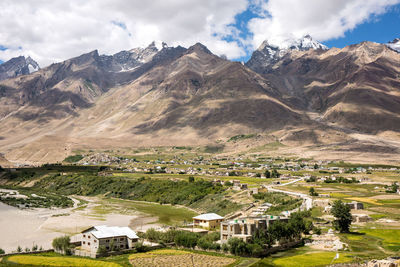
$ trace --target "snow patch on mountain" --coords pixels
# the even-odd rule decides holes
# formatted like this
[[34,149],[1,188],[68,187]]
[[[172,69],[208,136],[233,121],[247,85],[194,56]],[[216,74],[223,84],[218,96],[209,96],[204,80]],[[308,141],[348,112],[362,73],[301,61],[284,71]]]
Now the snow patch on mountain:
[[392,41],[386,44],[388,47],[398,52],[400,52],[400,38],[397,38]]

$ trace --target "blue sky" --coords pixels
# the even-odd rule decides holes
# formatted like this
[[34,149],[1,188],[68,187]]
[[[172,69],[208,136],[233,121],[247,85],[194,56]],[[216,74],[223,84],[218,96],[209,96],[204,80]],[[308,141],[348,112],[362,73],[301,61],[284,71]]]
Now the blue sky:
[[346,32],[345,37],[331,40],[323,43],[329,47],[337,47],[341,48],[345,46],[357,43],[364,41],[371,41],[379,43],[385,43],[391,41],[396,38],[400,38],[400,4],[389,9],[388,13],[374,17],[368,21],[360,25],[353,30]]
[[187,48],[197,42],[201,42],[217,55],[225,54],[230,60],[247,61],[254,50],[266,39],[278,45],[288,38],[302,36],[309,34],[329,47],[341,47],[367,40],[384,43],[400,37],[400,0],[222,0],[154,0],[148,3],[141,0],[87,0],[83,6],[81,0],[57,1],[48,0],[36,1],[22,0],[20,1],[0,1],[0,62],[20,55],[31,56],[43,67],[55,62],[59,62],[78,55],[98,49],[101,54],[111,54],[137,47],[145,47],[153,41],[163,41],[172,46],[182,45]]
[[[363,41],[371,41],[379,43],[386,43],[396,38],[400,38],[400,4],[390,7],[386,13],[379,15],[375,15],[353,29],[345,32],[343,37],[330,39],[321,43],[323,43],[330,48],[335,47],[342,48],[348,45],[359,43]],[[253,18],[258,16],[248,8],[246,11],[236,16],[236,23],[233,25],[240,30],[240,36],[243,38],[247,38],[252,35],[247,28],[247,23]],[[246,56],[242,57],[236,60],[245,62],[250,58],[252,50],[248,50]],[[232,38],[227,38],[227,40],[232,40]]]

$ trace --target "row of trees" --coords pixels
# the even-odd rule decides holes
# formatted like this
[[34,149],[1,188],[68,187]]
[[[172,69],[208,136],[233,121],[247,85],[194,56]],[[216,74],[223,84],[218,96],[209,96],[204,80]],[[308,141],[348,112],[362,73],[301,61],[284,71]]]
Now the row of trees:
[[271,225],[268,229],[255,231],[250,241],[246,243],[242,239],[232,238],[226,244],[220,245],[216,243],[220,238],[219,232],[215,232],[205,235],[201,235],[196,233],[171,229],[165,232],[160,232],[153,229],[149,229],[141,237],[152,241],[166,244],[169,243],[174,243],[178,246],[192,249],[196,247],[207,250],[210,249],[218,251],[222,250],[238,256],[252,256],[256,257],[261,256],[274,244],[278,242],[283,243],[300,239],[303,233],[307,233],[313,229],[312,222],[304,219],[312,215],[308,212],[300,212],[292,214],[287,222],[277,221]]

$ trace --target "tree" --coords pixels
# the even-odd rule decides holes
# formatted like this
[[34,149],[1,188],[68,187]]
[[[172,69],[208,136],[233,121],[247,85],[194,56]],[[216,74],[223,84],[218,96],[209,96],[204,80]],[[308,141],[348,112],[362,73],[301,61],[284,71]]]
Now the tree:
[[310,197],[311,196],[318,196],[318,194],[315,190],[314,187],[311,187],[309,190]]
[[18,246],[17,248],[17,252],[20,253],[22,252],[22,250],[21,246]]
[[189,176],[188,181],[191,183],[195,181],[195,178],[193,176]]
[[230,240],[229,238],[228,244],[230,253],[238,256],[242,256],[249,255],[249,248],[248,248],[246,243],[241,239],[237,238],[231,238]]
[[333,222],[333,226],[342,233],[346,233],[349,232],[351,223],[352,223],[352,216],[350,211],[350,207],[344,203],[340,200],[338,200],[334,202],[334,203],[331,210],[331,214],[335,217],[335,221]]
[[318,169],[319,167],[317,163],[314,164],[314,169]]
[[3,254],[5,254],[5,251],[4,250],[0,248],[0,255]]
[[102,256],[103,256],[107,255],[107,251],[106,247],[101,245],[97,250],[97,255]]
[[279,178],[281,174],[275,169],[273,169],[271,175],[272,178]]
[[52,245],[55,250],[68,255],[71,254],[71,250],[70,237],[68,236],[61,236],[63,237],[58,237],[54,239],[53,238]]
[[266,178],[271,178],[271,172],[268,170],[266,170],[265,173]]
[[387,187],[386,192],[389,193],[397,193],[398,188],[399,190],[399,185],[395,182],[393,182],[392,185]]

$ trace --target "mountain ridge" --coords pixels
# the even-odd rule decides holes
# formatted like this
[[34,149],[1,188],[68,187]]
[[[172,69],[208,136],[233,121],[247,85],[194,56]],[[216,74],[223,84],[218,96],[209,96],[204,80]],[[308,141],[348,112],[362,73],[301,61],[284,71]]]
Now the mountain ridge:
[[[56,63],[31,74],[0,81],[0,121],[3,126],[0,130],[0,151],[11,161],[47,162],[61,160],[75,149],[82,149],[133,146],[197,145],[220,144],[234,135],[257,133],[260,137],[255,144],[249,143],[240,149],[249,149],[255,145],[262,147],[264,142],[279,142],[286,153],[310,153],[317,157],[327,157],[327,152],[354,154],[356,150],[368,153],[382,152],[393,157],[400,151],[399,106],[399,54],[385,45],[367,42],[339,49],[292,48],[270,62],[260,62],[257,68],[230,61],[213,54],[207,47],[199,43],[187,48],[179,47],[168,47],[165,43],[159,51],[154,43],[145,48],[122,51],[113,55],[101,55],[95,50],[60,63]],[[223,143],[227,150],[239,148],[229,143]]]

